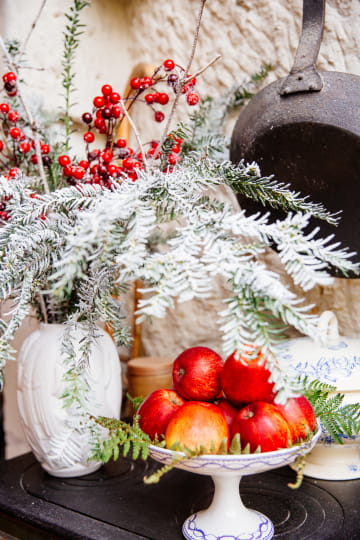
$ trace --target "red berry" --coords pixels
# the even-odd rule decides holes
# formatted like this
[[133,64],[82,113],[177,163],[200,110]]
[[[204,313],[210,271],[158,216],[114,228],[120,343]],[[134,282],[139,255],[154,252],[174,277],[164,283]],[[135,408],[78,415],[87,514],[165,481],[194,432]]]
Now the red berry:
[[171,59],[167,59],[163,62],[163,66],[166,71],[170,71],[174,69],[175,67],[175,62]]
[[31,150],[31,146],[29,142],[25,141],[27,142],[22,142],[19,146],[19,151],[22,153],[27,153]]
[[9,82],[16,81],[17,77],[15,73],[13,72],[6,72],[2,77],[2,78],[5,83]]
[[71,177],[73,175],[74,167],[70,165],[65,165],[63,169],[63,174],[68,177]]
[[14,123],[18,121],[20,117],[20,114],[16,111],[12,110],[8,112],[7,117],[9,121]]
[[171,165],[175,165],[178,161],[179,160],[179,156],[175,154],[169,154],[167,158],[167,162]]
[[41,144],[40,146],[41,154],[47,154],[49,153],[51,149],[49,145],[47,144]]
[[85,169],[79,166],[73,168],[72,175],[77,179],[81,180],[84,176],[86,171],[85,170]]
[[19,168],[15,167],[13,168],[12,168],[8,171],[8,175],[12,178],[14,178],[20,175],[21,174],[21,170]]
[[145,89],[151,87],[153,84],[153,79],[150,77],[146,77],[148,76],[141,78],[140,88],[143,89]]
[[186,96],[187,103],[191,106],[195,106],[194,105],[198,104],[199,100],[200,99],[198,94],[191,92]]
[[10,216],[10,214],[6,211],[0,211],[0,219],[4,221],[5,221],[9,220]]
[[104,163],[110,163],[113,157],[113,155],[111,151],[104,151],[103,153],[102,151],[101,157]]
[[165,119],[165,117],[164,113],[160,111],[156,111],[154,115],[154,117],[155,121],[160,123],[161,122]]
[[131,79],[130,84],[131,88],[137,90],[135,89],[139,89],[141,85],[141,79],[139,77],[135,77]]
[[107,170],[110,176],[115,176],[117,175],[119,171],[119,167],[114,164],[109,164],[107,168]]
[[95,127],[99,130],[103,130],[105,128],[106,130],[106,125],[105,120],[101,117],[99,117],[95,119],[94,123]]
[[117,140],[116,143],[115,143],[118,148],[125,148],[127,144],[127,141],[125,139],[121,139],[121,138]]
[[58,160],[59,164],[63,167],[67,166],[71,164],[71,158],[67,155],[60,155],[58,158]]
[[87,143],[92,143],[94,141],[95,137],[93,133],[91,132],[86,132],[83,136],[84,141]]
[[112,114],[112,110],[108,107],[106,107],[102,109],[102,116],[104,119],[108,119],[111,118]]
[[172,152],[175,153],[179,153],[181,152],[181,148],[180,144],[176,144],[172,149]]
[[10,127],[9,133],[10,137],[12,137],[14,139],[19,139],[21,136],[22,135],[22,131],[18,128],[16,127],[12,127],[11,129]]
[[145,96],[145,100],[147,104],[151,104],[154,103],[156,96],[156,94],[150,93]]
[[10,108],[10,106],[6,103],[1,103],[0,106],[0,111],[5,114],[7,114],[9,112]]
[[135,160],[134,160],[131,158],[125,158],[123,161],[123,167],[127,169],[131,169],[134,168]]
[[82,115],[82,119],[84,123],[89,124],[91,123],[93,118],[91,113],[87,112],[86,112]]
[[99,154],[100,154],[100,150],[98,149],[93,149],[92,151],[88,152],[87,157],[90,162],[93,161],[98,158]]
[[181,92],[182,94],[186,94],[190,89],[190,85],[186,84],[182,87]]
[[169,74],[167,80],[168,85],[174,87],[174,88],[176,87],[179,80],[179,76],[177,74],[173,73],[171,74]]
[[30,161],[34,164],[37,164],[38,162],[37,155],[35,154],[33,154],[30,159],[32,160]]
[[4,146],[3,141],[0,140],[0,152],[3,150]]
[[166,105],[168,103],[169,99],[169,98],[168,94],[164,93],[158,93],[156,97],[156,102],[162,105]]
[[86,160],[81,160],[78,165],[83,168],[86,169],[89,167],[89,162]]
[[44,214],[41,214],[39,217],[39,219],[43,220],[44,222],[47,218],[48,217]]
[[111,96],[112,92],[112,86],[108,84],[106,84],[102,86],[101,90],[103,95],[106,96]]
[[38,195],[35,193],[30,193],[29,197],[33,199],[38,199]]
[[197,84],[197,80],[196,77],[194,77],[190,79],[187,84],[190,86],[195,86]]
[[119,106],[113,106],[112,109],[112,117],[115,118],[119,118],[122,114],[122,108]]
[[120,100],[121,98],[120,94],[116,92],[112,92],[110,96],[110,100],[113,104],[117,104]]
[[100,108],[104,106],[105,105],[105,101],[103,96],[97,96],[93,99],[93,103],[96,108]]

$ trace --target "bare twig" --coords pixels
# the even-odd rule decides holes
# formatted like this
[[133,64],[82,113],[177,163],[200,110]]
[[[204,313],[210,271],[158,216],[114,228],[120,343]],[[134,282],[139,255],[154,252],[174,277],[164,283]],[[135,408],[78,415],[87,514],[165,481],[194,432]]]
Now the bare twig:
[[[50,189],[46,177],[43,165],[40,147],[40,142],[37,125],[27,104],[21,92],[19,82],[17,86],[19,100],[21,103],[28,120],[30,129],[31,129],[35,145],[35,149],[37,158],[37,165],[40,177],[46,194],[50,194]],[[11,70],[15,72],[17,71],[16,67],[10,55],[9,54],[3,39],[0,34],[0,46],[3,51],[8,65]]]
[[[186,67],[185,74],[186,78],[189,74],[189,73],[194,57],[198,41],[201,21],[206,0],[201,0],[199,12],[196,21],[196,25],[192,47],[189,59]],[[177,107],[181,92],[178,92],[175,98],[170,111],[167,122],[161,137],[158,148],[161,149],[163,143],[169,131],[173,116]]]
[[37,296],[37,300],[38,299],[41,311],[44,321],[45,324],[48,324],[48,321],[47,310],[43,296],[40,292]]
[[42,12],[44,8],[47,1],[48,0],[43,0],[38,12],[31,26],[27,36],[26,37],[23,43],[19,53],[19,59],[22,57],[25,52],[27,45],[34,30],[40,18]]
[[221,56],[222,55],[218,54],[207,64],[202,68],[194,74],[189,76],[185,83],[192,79],[192,78],[197,77],[204,72],[221,58]]
[[143,156],[144,166],[145,170],[148,170],[148,165],[146,160],[145,153],[140,136],[140,135],[135,124],[132,119],[128,111],[125,103],[123,99],[121,97],[120,99],[120,104],[122,108],[122,110],[128,122],[133,130],[136,140],[139,146],[141,152]]

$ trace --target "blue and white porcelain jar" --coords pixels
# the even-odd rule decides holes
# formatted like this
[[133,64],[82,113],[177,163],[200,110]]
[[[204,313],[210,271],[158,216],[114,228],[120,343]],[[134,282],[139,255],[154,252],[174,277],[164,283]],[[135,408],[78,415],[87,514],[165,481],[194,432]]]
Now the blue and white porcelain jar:
[[[337,319],[333,312],[325,311],[319,318],[318,334],[315,340],[307,337],[291,339],[281,344],[278,349],[280,359],[284,360],[291,373],[308,376],[309,380],[317,380],[335,386],[338,392],[344,394],[343,404],[360,403],[360,339],[339,336]],[[323,426],[323,431],[318,443],[307,458],[304,474],[316,478],[330,480],[343,480],[360,478],[360,434],[350,439],[345,434],[340,434],[343,444],[336,443]]]

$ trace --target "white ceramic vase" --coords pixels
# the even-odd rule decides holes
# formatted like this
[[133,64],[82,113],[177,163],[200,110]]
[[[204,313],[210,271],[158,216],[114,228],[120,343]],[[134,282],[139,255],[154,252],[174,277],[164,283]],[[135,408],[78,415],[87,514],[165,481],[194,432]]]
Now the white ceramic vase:
[[[62,477],[81,476],[95,471],[102,465],[98,462],[89,461],[90,449],[90,438],[89,431],[80,427],[76,412],[73,408],[64,407],[64,401],[61,397],[65,389],[64,375],[67,370],[61,350],[62,336],[66,326],[59,324],[40,324],[40,327],[26,338],[21,348],[18,359],[18,384],[17,395],[19,411],[27,441],[44,470],[53,476]],[[120,413],[122,393],[120,364],[117,349],[110,336],[99,327],[97,331],[98,336],[93,344],[86,375],[90,390],[87,396],[87,412],[92,415],[119,418]],[[76,356],[80,357],[81,340],[84,336],[84,331],[80,328],[72,333]]]

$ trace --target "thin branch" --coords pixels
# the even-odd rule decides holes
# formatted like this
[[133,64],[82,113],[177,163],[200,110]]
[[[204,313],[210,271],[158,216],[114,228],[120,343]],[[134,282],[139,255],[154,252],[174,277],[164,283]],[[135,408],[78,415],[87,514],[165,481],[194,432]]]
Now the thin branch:
[[25,52],[27,45],[34,30],[40,18],[42,12],[44,8],[47,1],[48,0],[43,0],[38,12],[31,26],[27,36],[26,37],[23,43],[19,53],[19,59],[22,57]]
[[143,155],[144,165],[145,170],[148,171],[148,165],[146,160],[145,153],[140,136],[139,132],[128,111],[125,103],[123,99],[121,97],[120,100],[120,104],[122,108],[122,110],[134,133],[135,137],[140,149],[141,154]]
[[[201,0],[200,7],[196,22],[196,26],[194,36],[191,52],[185,72],[185,76],[188,76],[194,57],[198,41],[201,21],[206,0]],[[175,98],[170,111],[167,122],[161,137],[158,148],[161,149],[163,143],[170,129],[170,126],[181,94],[182,93],[178,92]]]
[[188,78],[185,82],[185,84],[190,80],[195,77],[197,77],[207,70],[210,67],[218,61],[221,57],[221,56],[222,55],[218,54],[206,65],[194,74],[188,77]]
[[44,323],[47,324],[48,324],[48,320],[47,311],[44,299],[41,293],[40,292],[37,296],[39,303],[42,315],[44,319]]
[[191,53],[189,59],[186,69],[186,75],[188,75],[190,71],[192,63],[194,58],[197,45],[198,41],[201,22],[201,21],[206,0],[201,0],[201,3],[199,11],[197,18],[197,22],[195,31],[194,36]]
[[[28,120],[29,124],[34,140],[37,159],[37,166],[40,177],[46,194],[50,194],[50,189],[46,177],[43,165],[40,147],[40,142],[37,125],[33,117],[31,112],[26,103],[20,90],[20,87],[18,83],[17,87],[18,93],[18,97],[22,105]],[[9,67],[12,71],[17,72],[16,67],[10,55],[9,54],[3,39],[0,34],[0,46],[2,49]]]

